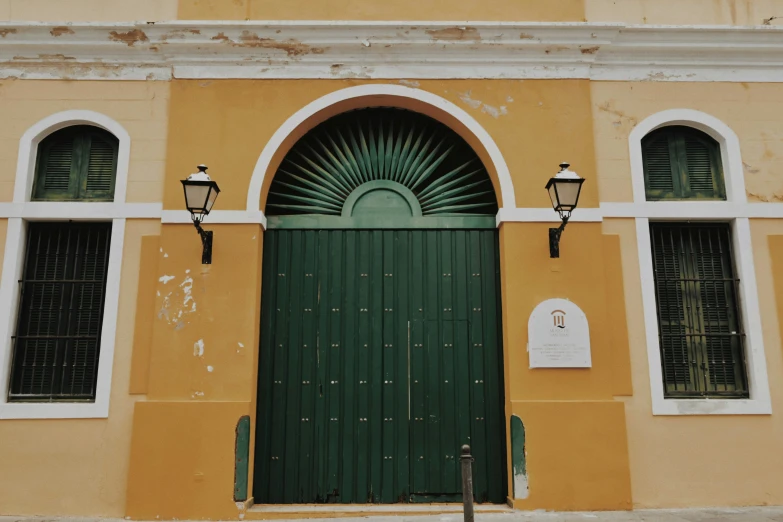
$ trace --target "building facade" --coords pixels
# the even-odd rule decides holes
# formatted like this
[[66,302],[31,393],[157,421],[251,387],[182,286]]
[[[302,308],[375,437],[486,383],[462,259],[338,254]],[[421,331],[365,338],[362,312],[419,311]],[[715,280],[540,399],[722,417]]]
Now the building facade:
[[[0,186],[0,463],[0,513],[179,519],[286,518],[295,504],[390,504],[459,501],[459,446],[472,447],[477,501],[521,509],[584,510],[783,504],[781,311],[783,295],[783,178],[775,171],[783,150],[783,3],[779,0],[596,0],[366,3],[245,0],[67,1],[0,0],[0,105],[3,117]],[[579,367],[533,368],[529,326],[537,305],[563,298],[585,313],[591,360]],[[201,263],[202,245],[186,210],[181,181],[203,163],[221,191],[203,226],[214,233],[211,265]],[[550,258],[548,230],[560,223],[544,187],[564,159],[586,180],[560,244],[560,258]],[[574,312],[553,309],[552,328],[571,328]]]

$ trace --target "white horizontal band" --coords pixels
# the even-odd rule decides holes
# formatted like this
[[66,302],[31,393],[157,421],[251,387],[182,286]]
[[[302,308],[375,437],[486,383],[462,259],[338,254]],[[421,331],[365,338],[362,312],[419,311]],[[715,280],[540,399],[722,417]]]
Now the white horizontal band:
[[[662,202],[627,203],[617,202],[601,203],[598,208],[578,208],[574,210],[569,222],[599,222],[607,218],[645,218],[661,220],[706,220],[744,218],[783,219],[783,203],[746,203],[738,204],[727,202]],[[191,224],[190,214],[184,210],[162,210],[161,203],[127,203],[123,204],[74,202],[30,202],[21,204],[0,202],[0,219],[17,218],[34,221],[39,220],[99,220],[122,219],[160,219],[163,224]],[[505,222],[560,222],[560,217],[551,207],[541,208],[500,208],[496,217],[498,225]],[[206,218],[205,223],[218,224],[238,224],[247,223],[260,224],[266,228],[267,220],[263,212],[240,210],[214,210]]]
[[574,78],[603,80],[783,82],[783,26],[662,26],[615,23],[443,21],[187,21],[119,23],[53,23],[0,21],[0,77],[134,80],[192,78]]

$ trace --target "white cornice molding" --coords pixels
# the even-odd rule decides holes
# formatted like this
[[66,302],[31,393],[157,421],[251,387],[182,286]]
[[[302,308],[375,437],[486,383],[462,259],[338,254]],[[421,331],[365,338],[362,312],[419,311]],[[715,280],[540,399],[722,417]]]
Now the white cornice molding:
[[611,80],[680,81],[783,81],[783,26],[644,26],[615,23],[456,22],[272,21],[174,21],[168,22],[88,23],[0,22],[0,77],[89,79],[252,78],[377,78],[381,79],[454,78],[573,78]]

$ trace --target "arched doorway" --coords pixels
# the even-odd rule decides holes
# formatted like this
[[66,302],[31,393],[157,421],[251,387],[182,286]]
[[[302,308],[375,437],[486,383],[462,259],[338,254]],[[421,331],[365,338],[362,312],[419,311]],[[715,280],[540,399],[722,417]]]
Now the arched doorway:
[[482,502],[505,502],[506,472],[498,249],[495,221],[497,202],[491,181],[475,152],[453,130],[426,116],[399,108],[372,108],[351,111],[332,117],[305,134],[285,156],[272,182],[266,208],[269,229],[265,233],[254,496],[257,503],[372,503],[460,501],[459,447],[467,443],[473,448],[475,498]]

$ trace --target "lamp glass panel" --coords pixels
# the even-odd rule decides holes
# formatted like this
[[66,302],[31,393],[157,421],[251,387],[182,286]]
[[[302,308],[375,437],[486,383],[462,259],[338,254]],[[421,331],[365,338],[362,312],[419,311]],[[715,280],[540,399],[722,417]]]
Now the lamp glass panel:
[[206,204],[206,213],[210,212],[216,200],[219,193],[216,187],[210,187],[210,190]]
[[552,205],[555,210],[558,208],[558,200],[557,196],[556,183],[552,183],[549,187],[548,190]]
[[189,210],[194,213],[203,213],[207,202],[207,198],[211,187],[207,185],[186,185],[185,191],[186,197],[186,205]]
[[559,181],[561,182],[554,182],[557,187],[557,193],[561,210],[570,210],[576,207],[580,190],[580,183],[576,182],[567,182]]

